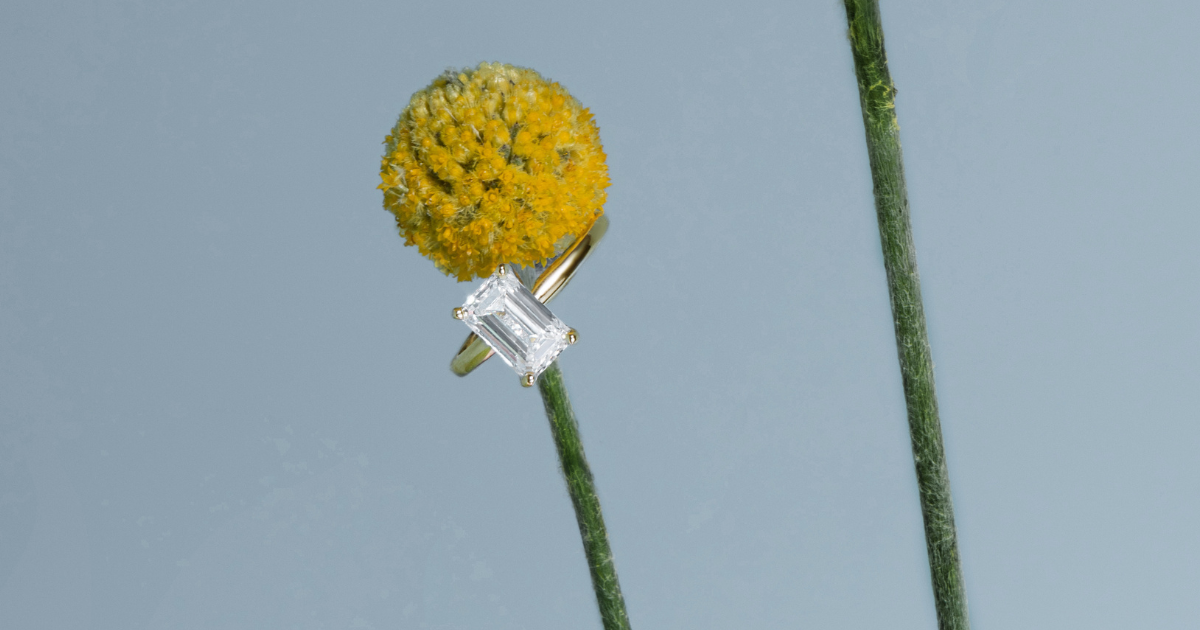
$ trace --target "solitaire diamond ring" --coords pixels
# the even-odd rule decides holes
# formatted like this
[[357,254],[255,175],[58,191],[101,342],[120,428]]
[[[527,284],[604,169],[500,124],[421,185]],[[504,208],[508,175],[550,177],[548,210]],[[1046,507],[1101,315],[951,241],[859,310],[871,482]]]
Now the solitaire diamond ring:
[[545,306],[570,280],[607,231],[609,221],[606,216],[600,216],[590,229],[561,254],[544,265],[510,268],[504,264],[474,292],[467,299],[463,306],[454,309],[454,317],[465,322],[472,331],[451,363],[452,372],[463,377],[494,354],[500,354],[501,358],[521,376],[522,385],[531,386],[542,371],[551,364],[563,349],[577,340],[577,332],[565,325]]

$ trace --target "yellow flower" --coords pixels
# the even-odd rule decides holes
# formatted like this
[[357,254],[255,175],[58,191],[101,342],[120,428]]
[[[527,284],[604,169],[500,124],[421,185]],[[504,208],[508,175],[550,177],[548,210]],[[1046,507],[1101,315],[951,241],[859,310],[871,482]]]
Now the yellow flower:
[[588,230],[603,211],[609,179],[604,155],[592,114],[557,83],[547,81],[533,70],[496,63],[483,63],[473,69],[449,70],[412,98],[386,140],[381,172],[384,208],[394,214],[400,234],[445,273],[463,281],[490,275],[498,264],[532,265],[552,257],[560,248]]

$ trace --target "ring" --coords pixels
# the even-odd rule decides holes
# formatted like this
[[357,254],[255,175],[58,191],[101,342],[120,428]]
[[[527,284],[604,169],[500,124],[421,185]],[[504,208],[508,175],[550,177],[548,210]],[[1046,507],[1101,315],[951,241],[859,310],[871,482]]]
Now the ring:
[[[564,252],[548,261],[545,265],[539,264],[532,267],[513,266],[515,274],[526,286],[532,285],[530,290],[538,301],[545,304],[555,297],[570,281],[582,263],[592,252],[606,233],[609,223],[607,216],[601,215],[593,224],[589,231],[577,239]],[[467,375],[494,354],[494,350],[483,340],[474,333],[470,333],[451,363],[451,369],[458,377]]]

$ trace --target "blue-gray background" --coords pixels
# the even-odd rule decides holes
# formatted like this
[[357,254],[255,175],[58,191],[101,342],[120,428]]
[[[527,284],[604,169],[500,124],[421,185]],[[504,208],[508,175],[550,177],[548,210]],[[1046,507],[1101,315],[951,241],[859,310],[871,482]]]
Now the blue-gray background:
[[[448,314],[473,287],[442,276],[398,237],[375,189],[382,139],[411,95],[444,69],[495,60],[533,67],[563,84],[596,113],[611,168],[608,239],[554,308],[583,338],[561,358],[602,498],[630,614],[636,628],[934,628],[934,615],[855,85],[840,2],[417,3],[7,2],[0,9],[0,628],[599,628],[580,544],[538,397],[497,361],[460,380],[446,369],[466,330]],[[1200,236],[1195,4],[1183,2],[883,2],[968,593],[976,628],[1195,628],[1200,622],[1200,386]]]

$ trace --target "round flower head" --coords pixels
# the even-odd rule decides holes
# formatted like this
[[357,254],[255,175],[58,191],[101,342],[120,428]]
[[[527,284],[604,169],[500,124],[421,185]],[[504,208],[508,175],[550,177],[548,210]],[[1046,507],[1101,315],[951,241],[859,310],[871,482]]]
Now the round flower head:
[[591,113],[557,83],[549,82],[533,70],[495,63],[484,63],[473,69],[446,72],[413,96],[386,140],[381,172],[384,207],[393,213],[406,245],[414,245],[440,269],[462,281],[490,275],[499,264],[531,265],[547,260],[588,229],[602,213],[609,182],[604,154]]

